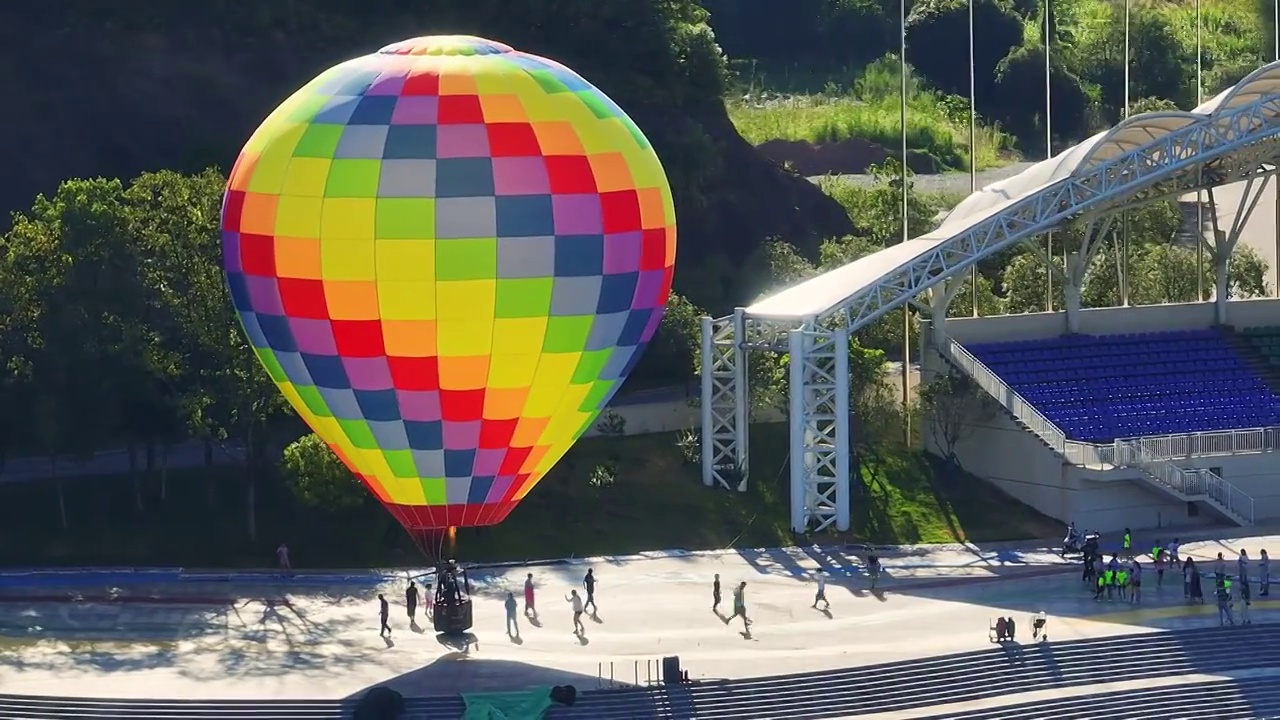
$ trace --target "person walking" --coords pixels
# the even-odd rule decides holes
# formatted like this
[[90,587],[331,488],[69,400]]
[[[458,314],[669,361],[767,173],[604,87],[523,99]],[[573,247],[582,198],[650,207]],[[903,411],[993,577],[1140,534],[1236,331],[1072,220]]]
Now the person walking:
[[727,624],[737,617],[741,617],[743,621],[744,631],[749,629],[752,623],[747,615],[745,605],[745,592],[746,582],[742,581],[734,590],[733,595],[733,614],[723,621]]
[[537,617],[535,601],[533,577],[532,573],[528,573],[524,585],[524,614],[528,617]]
[[504,604],[506,616],[506,630],[509,637],[515,638],[519,638],[520,634],[517,618],[517,613],[518,605],[513,592],[509,591]]
[[583,580],[583,584],[586,594],[586,600],[584,604],[584,608],[589,605],[592,609],[592,616],[598,612],[598,607],[594,599],[594,594],[596,586],[596,580],[592,568],[589,568]]
[[1173,541],[1169,544],[1167,549],[1170,563],[1177,564],[1181,563],[1182,561],[1179,555],[1180,547],[1180,539],[1175,537]]
[[418,589],[415,583],[411,580],[406,590],[406,606],[408,616],[412,625],[416,623],[416,613],[419,597]]
[[584,611],[584,603],[575,588],[565,600],[571,604],[573,619],[574,635],[585,634],[585,628],[581,620],[581,617]]
[[1157,580],[1157,588],[1162,587],[1163,578],[1167,564],[1167,553],[1162,552],[1157,555],[1153,562],[1155,568]]
[[1239,583],[1238,592],[1240,603],[1240,610],[1241,624],[1246,625],[1251,625],[1250,611],[1251,605],[1251,589],[1248,581],[1243,580]]
[[379,602],[380,630],[379,635],[389,637],[392,633],[388,623],[389,615],[389,607],[388,602],[383,594],[377,596]]
[[1260,588],[1260,597],[1267,597],[1269,594],[1269,559],[1266,549],[1260,550],[1259,566]]
[[823,603],[824,609],[829,609],[830,604],[825,595],[826,581],[825,573],[821,571],[816,573],[816,580],[817,586],[813,603],[812,608],[817,609],[819,602]]
[[712,590],[712,595],[713,603],[711,607],[713,612],[717,612],[722,599],[721,590],[721,583],[720,576],[717,572],[714,576]]
[[1192,558],[1188,557],[1183,564],[1182,567],[1184,594],[1184,599],[1189,601],[1191,598],[1192,577],[1195,572],[1194,561]]

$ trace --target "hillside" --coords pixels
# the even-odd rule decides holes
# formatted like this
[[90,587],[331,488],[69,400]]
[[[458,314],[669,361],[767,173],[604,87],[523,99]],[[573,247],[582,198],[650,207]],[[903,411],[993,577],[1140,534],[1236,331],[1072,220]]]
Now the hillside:
[[671,178],[680,216],[682,261],[691,265],[712,254],[741,259],[766,237],[783,236],[802,243],[848,232],[852,228],[840,207],[806,182],[776,169],[736,135],[722,104],[723,61],[703,20],[706,14],[691,0],[623,4],[576,0],[538,3],[534,12],[511,13],[502,0],[437,0],[427,11],[385,0],[283,0],[249,5],[229,0],[183,3],[154,0],[107,4],[86,0],[63,1],[55,14],[43,0],[17,0],[0,5],[0,96],[8,98],[0,144],[0,207],[5,213],[29,207],[35,194],[51,192],[67,177],[132,177],[143,171],[169,169],[192,173],[210,165],[228,168],[245,139],[273,106],[324,67],[412,35],[454,33],[490,36],[529,51],[555,58],[578,70],[626,108],[655,144]]

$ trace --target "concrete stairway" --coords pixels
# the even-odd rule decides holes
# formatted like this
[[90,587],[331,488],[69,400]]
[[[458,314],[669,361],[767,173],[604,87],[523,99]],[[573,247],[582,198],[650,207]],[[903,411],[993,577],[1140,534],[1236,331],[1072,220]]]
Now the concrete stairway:
[[1273,393],[1280,394],[1280,367],[1273,364],[1263,354],[1256,345],[1233,328],[1225,326],[1221,328],[1226,341],[1249,368],[1255,374],[1270,388]]
[[1199,720],[1206,718],[1217,720],[1250,720],[1267,717],[1280,717],[1280,684],[1270,677],[1170,685],[1024,703],[976,711],[932,716],[919,720],[1091,720],[1122,717],[1128,720]]
[[[553,707],[545,714],[546,720],[731,719],[822,719],[934,707],[949,703],[1016,697],[1017,693],[1046,688],[1085,688],[1104,681],[1168,678],[1195,673],[1224,673],[1261,668],[1280,668],[1280,657],[1272,649],[1280,639],[1280,625],[1258,625],[1245,628],[1213,628],[1028,645],[1014,644],[939,657],[823,672],[644,689],[585,692],[575,707]],[[353,701],[126,701],[0,696],[0,720],[39,720],[43,718],[149,720],[200,718],[211,720],[315,720],[351,717]],[[408,699],[405,718],[441,720],[460,718],[464,708],[460,697]],[[1090,712],[1083,717],[1097,717],[1097,706],[1082,705]],[[975,639],[980,642],[987,628],[975,628]],[[1002,713],[975,717],[1020,717]],[[1203,717],[1234,717],[1212,713]],[[1038,710],[1031,717],[1047,717]]]

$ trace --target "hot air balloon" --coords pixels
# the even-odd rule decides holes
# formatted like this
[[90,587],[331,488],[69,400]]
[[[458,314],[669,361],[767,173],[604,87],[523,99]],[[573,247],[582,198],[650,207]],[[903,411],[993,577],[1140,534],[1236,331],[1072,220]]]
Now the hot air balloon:
[[675,214],[670,189],[656,154],[640,130],[616,104],[572,70],[556,62],[473,36],[435,36],[409,39],[329,69],[292,95],[253,133],[230,174],[222,215],[224,265],[233,305],[260,360],[295,410],[423,545],[458,526],[483,526],[501,522],[590,426],[630,372],[659,324],[670,288],[676,248]]

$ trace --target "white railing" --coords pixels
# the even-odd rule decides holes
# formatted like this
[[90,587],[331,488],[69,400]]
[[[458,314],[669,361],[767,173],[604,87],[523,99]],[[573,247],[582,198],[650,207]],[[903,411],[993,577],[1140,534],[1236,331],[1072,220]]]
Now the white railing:
[[1280,448],[1280,428],[1269,427],[1157,436],[1124,439],[1129,442],[1140,444],[1149,456],[1160,459],[1207,457],[1252,453],[1272,452]]
[[1067,439],[1063,431],[1016,392],[1003,380],[952,338],[948,337],[944,345],[944,351],[951,361],[967,373],[977,385],[1002,405],[1059,454],[1066,454]]
[[1263,428],[1115,440],[1112,444],[1099,445],[1067,439],[1064,432],[953,338],[947,337],[941,350],[950,361],[969,375],[975,383],[1060,455],[1075,465],[1129,467],[1138,468],[1154,482],[1189,500],[1204,498],[1251,525],[1254,520],[1253,499],[1210,470],[1182,468],[1169,461],[1203,454],[1207,456],[1275,450],[1280,439],[1280,428]]
[[1147,455],[1139,442],[1118,439],[1115,444],[1116,465],[1140,468],[1155,481],[1185,499],[1205,498],[1250,525],[1254,523],[1253,499],[1212,471],[1205,469],[1184,469],[1168,461]]

